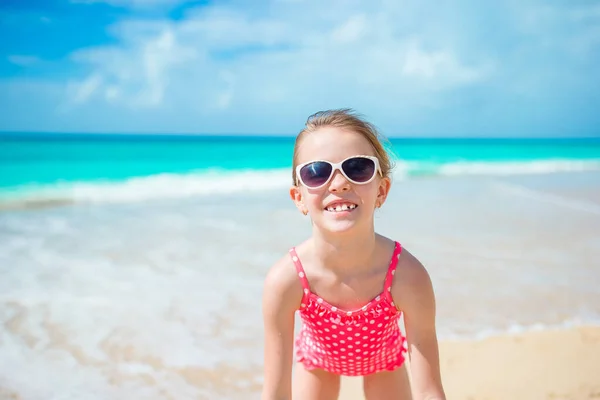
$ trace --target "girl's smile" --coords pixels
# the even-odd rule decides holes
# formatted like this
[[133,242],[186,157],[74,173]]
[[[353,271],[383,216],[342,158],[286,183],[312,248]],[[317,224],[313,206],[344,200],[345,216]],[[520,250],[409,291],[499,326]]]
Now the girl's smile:
[[358,206],[356,203],[341,199],[339,200],[333,200],[328,202],[324,209],[327,214],[328,212],[330,218],[346,218],[356,210]]

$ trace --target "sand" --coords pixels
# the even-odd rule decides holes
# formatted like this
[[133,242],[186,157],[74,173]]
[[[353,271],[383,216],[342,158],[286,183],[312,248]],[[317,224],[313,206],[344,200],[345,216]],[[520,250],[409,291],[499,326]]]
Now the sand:
[[[584,327],[563,330],[532,332],[520,334],[492,337],[477,341],[444,341],[440,343],[440,354],[443,382],[448,400],[528,400],[549,399],[553,400],[572,399],[600,399],[600,327]],[[343,381],[340,399],[355,400],[363,400],[361,380],[350,378]]]

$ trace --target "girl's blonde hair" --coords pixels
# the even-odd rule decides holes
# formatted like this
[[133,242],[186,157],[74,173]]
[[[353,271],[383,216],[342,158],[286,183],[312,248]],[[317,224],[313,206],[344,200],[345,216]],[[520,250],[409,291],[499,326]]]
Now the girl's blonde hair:
[[383,143],[389,143],[377,130],[375,126],[365,120],[358,115],[351,109],[336,109],[330,110],[320,111],[308,117],[305,127],[296,137],[293,154],[293,162],[292,173],[293,185],[297,184],[296,170],[299,145],[302,140],[306,135],[324,127],[335,127],[355,132],[367,139],[373,148],[379,161],[383,177],[389,177],[393,166],[389,155]]

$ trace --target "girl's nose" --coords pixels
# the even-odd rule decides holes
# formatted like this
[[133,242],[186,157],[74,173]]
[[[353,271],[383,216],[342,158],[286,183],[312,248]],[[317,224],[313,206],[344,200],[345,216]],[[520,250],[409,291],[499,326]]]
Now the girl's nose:
[[329,190],[334,192],[341,191],[345,191],[349,190],[351,184],[342,173],[338,170],[339,171],[335,171],[334,175],[331,180],[329,186]]

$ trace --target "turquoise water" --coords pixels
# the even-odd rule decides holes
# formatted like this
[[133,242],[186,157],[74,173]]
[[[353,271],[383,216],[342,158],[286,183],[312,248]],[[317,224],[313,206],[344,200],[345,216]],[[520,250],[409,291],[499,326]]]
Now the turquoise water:
[[60,181],[85,181],[108,180],[117,181],[133,177],[148,176],[163,173],[184,173],[214,169],[230,170],[283,168],[288,166],[291,155],[292,141],[287,139],[236,138],[236,139],[206,137],[182,138],[156,137],[108,136],[103,138],[83,136],[70,137],[62,135],[54,137],[36,137],[24,140],[16,137],[0,138],[2,145],[0,152],[0,186],[5,188],[34,183],[52,183]]
[[[258,189],[272,187],[274,180],[288,185],[294,137],[247,137],[115,135],[27,134],[0,134],[0,198],[39,200],[72,199],[74,190],[80,195],[85,187],[86,198],[101,199],[110,188],[112,198],[120,197],[114,193],[129,191],[126,197],[131,198],[131,183],[135,181],[137,193],[147,193],[154,189],[169,192],[172,196],[184,186],[186,195],[225,190],[226,183],[222,179],[229,179],[232,185],[251,176]],[[600,170],[600,139],[419,139],[391,138],[390,147],[397,161],[396,175],[405,178],[428,176],[448,176],[470,174],[518,174]],[[148,197],[142,194],[140,200]]]

